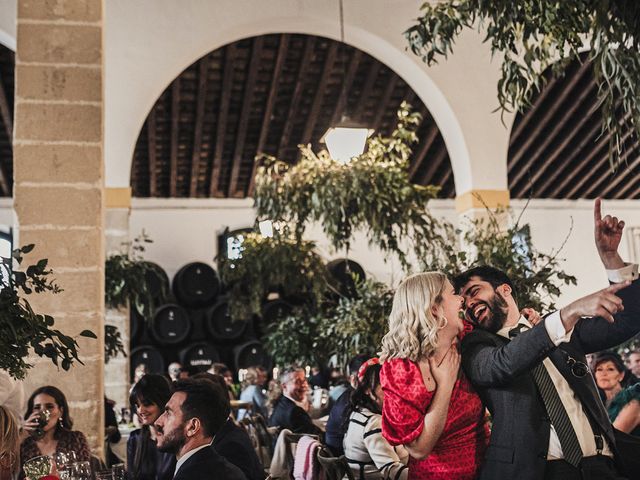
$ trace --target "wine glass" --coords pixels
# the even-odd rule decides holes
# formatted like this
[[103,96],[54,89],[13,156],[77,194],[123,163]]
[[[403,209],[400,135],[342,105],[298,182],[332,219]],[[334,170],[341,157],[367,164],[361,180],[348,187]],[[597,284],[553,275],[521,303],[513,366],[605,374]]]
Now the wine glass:
[[51,471],[52,464],[51,463],[51,458],[48,456],[42,455],[44,456],[38,456],[28,460],[23,464],[23,469],[28,480],[37,480],[42,477],[48,475]]
[[126,476],[125,467],[124,463],[120,463],[112,466],[111,470],[113,475],[113,480],[126,480]]
[[80,461],[82,462],[77,462],[73,464],[71,476],[72,480],[92,480],[92,473],[90,465],[90,462],[86,461]]
[[111,470],[107,470],[105,471],[101,471],[96,473],[95,478],[95,480],[113,480],[113,474]]

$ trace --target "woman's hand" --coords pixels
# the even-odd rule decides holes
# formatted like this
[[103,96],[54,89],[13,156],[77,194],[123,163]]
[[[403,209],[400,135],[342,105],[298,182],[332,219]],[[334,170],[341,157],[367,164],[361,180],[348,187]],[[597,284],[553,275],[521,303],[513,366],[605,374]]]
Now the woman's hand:
[[455,345],[452,345],[438,365],[434,357],[429,357],[429,363],[431,371],[438,388],[443,388],[452,390],[457,379],[459,370],[461,357]]
[[523,316],[534,326],[538,324],[542,319],[542,318],[538,312],[532,308],[523,308],[520,312],[522,316]]

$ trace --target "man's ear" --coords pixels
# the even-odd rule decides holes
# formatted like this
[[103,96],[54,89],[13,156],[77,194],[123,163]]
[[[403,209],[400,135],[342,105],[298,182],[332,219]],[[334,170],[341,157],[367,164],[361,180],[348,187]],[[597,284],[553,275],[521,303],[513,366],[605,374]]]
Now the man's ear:
[[201,420],[196,417],[189,419],[187,426],[186,436],[188,437],[192,437],[198,433],[201,430],[202,426],[200,421]]
[[504,298],[506,298],[512,296],[512,288],[506,283],[499,286],[498,289]]

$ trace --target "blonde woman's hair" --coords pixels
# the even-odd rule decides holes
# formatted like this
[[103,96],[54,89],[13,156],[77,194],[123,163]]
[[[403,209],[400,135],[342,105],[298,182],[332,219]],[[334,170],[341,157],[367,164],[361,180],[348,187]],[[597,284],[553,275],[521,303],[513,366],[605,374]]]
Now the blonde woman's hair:
[[427,357],[437,347],[438,332],[446,323],[445,315],[437,316],[433,314],[432,307],[441,304],[447,277],[439,272],[424,272],[411,275],[403,280],[397,288],[394,296],[392,309],[389,319],[389,330],[382,340],[382,349],[379,356],[382,361],[394,358],[405,358],[416,362]]
[[242,384],[244,389],[248,386],[257,384],[260,372],[266,374],[266,370],[260,366],[253,366],[247,368]]
[[6,407],[0,406],[0,473],[3,471],[15,472],[20,464],[19,459],[19,430],[18,423],[14,415]]

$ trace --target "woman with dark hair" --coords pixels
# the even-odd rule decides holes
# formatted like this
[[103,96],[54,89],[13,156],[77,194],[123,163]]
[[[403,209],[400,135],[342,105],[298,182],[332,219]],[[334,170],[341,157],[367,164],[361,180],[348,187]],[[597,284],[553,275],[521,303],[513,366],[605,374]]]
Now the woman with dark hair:
[[[64,394],[58,388],[51,386],[44,386],[35,390],[28,400],[23,429],[30,434],[21,444],[20,453],[22,465],[32,458],[43,455],[51,456],[57,453],[75,451],[78,461],[90,461],[91,453],[85,435],[81,432],[72,430],[73,423],[70,417],[68,404]],[[45,419],[49,417],[45,425],[39,428],[39,418]],[[41,415],[45,411],[49,413]]]
[[163,375],[148,374],[143,377],[132,387],[129,398],[131,407],[136,413],[143,427],[132,432],[129,437],[127,444],[127,468],[130,478],[138,480],[169,480],[173,478],[176,463],[175,456],[169,453],[159,452],[156,446],[156,428],[154,424],[158,417],[163,413],[165,406],[172,394],[172,389],[170,383]]
[[384,397],[384,393],[380,384],[380,375],[381,367],[377,358],[373,358],[364,363],[358,372],[359,385],[351,394],[350,405],[347,412],[348,418],[346,425],[347,429],[343,441],[344,453],[356,479],[360,480],[381,479],[394,479],[407,480],[409,471],[406,465],[409,454],[403,446],[392,447],[384,438],[381,433],[381,416]]
[[594,362],[594,374],[597,385],[603,397],[611,422],[616,429],[640,437],[640,383],[628,384],[627,379],[630,374],[619,355],[612,352],[605,352],[598,355]]

